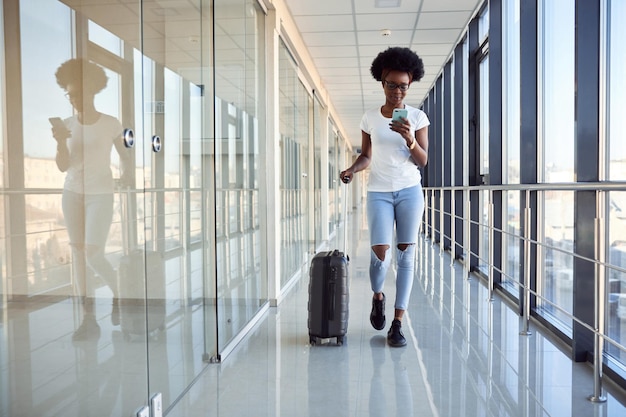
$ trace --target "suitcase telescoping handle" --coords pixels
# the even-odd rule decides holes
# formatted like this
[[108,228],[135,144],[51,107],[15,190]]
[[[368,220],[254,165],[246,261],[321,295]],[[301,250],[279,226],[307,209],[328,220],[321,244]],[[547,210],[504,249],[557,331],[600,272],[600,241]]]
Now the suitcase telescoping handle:
[[345,184],[345,192],[343,196],[342,213],[342,218],[344,223],[343,228],[344,235],[343,244],[343,250],[347,257],[347,254],[348,226],[347,217],[348,195],[348,184],[343,181],[341,182]]

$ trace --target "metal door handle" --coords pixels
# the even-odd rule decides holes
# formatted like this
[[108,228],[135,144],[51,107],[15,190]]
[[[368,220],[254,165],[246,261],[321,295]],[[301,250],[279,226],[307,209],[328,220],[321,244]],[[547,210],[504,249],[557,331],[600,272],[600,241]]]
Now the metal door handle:
[[152,138],[152,147],[153,151],[159,153],[162,147],[162,145],[161,139],[159,136],[155,135]]
[[123,138],[124,144],[127,148],[131,148],[133,147],[135,142],[134,137],[134,133],[132,129],[128,128],[125,128],[123,132]]

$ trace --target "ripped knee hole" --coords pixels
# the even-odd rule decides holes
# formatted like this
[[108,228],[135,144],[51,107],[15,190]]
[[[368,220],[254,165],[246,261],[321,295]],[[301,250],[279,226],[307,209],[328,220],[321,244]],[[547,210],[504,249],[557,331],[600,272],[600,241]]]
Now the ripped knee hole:
[[387,251],[390,247],[387,245],[375,245],[377,246],[372,246],[372,251],[381,262],[385,260],[385,256]]

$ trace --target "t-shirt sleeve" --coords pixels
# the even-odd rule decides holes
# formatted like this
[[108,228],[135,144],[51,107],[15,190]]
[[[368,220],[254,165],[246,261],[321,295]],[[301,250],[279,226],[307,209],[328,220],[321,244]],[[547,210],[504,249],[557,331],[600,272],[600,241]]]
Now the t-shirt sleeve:
[[415,129],[416,131],[421,129],[422,128],[430,125],[430,122],[427,115],[423,111],[419,110],[416,113]]
[[360,124],[360,128],[363,132],[370,133],[369,123],[368,122],[367,113],[365,113],[362,118]]

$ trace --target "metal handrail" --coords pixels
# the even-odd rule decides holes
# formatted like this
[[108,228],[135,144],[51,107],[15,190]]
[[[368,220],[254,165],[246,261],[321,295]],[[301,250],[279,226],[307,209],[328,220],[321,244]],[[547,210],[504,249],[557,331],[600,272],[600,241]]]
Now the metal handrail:
[[[443,229],[443,219],[446,214],[451,217],[451,236],[446,235],[442,230],[437,231],[444,238],[451,239],[452,263],[455,259],[456,243],[456,221],[460,219],[465,225],[464,241],[462,246],[469,256],[464,265],[469,279],[469,257],[476,256],[480,261],[485,262],[479,255],[472,252],[469,243],[470,226],[474,224],[488,229],[489,238],[488,280],[490,299],[493,291],[493,273],[495,269],[515,285],[524,289],[523,304],[524,328],[519,335],[530,335],[528,328],[530,317],[530,295],[535,297],[593,333],[594,337],[594,393],[588,397],[591,402],[602,402],[606,401],[602,388],[602,358],[604,354],[604,343],[607,342],[626,353],[626,346],[620,344],[605,333],[605,293],[604,277],[607,268],[626,273],[626,269],[608,263],[599,259],[604,250],[604,217],[601,194],[612,191],[626,191],[626,182],[611,182],[495,185],[424,187],[427,204],[434,199],[435,192],[439,191],[440,209],[436,209],[433,205],[427,209],[432,210],[430,219],[434,221],[436,214],[440,219],[440,229]],[[524,246],[524,264],[528,264],[531,245],[545,249],[551,249],[594,264],[595,272],[594,294],[597,301],[593,326],[586,323],[531,288],[493,265],[493,236],[494,232],[520,239]],[[546,191],[593,191],[597,193],[596,203],[595,236],[596,245],[595,260],[530,238],[530,227],[531,223],[529,202],[530,192],[544,192]],[[493,226],[493,191],[524,191],[526,195],[526,206],[524,210],[525,237]],[[487,225],[456,214],[456,191],[462,191],[466,204],[463,213],[469,213],[469,201],[470,191],[489,191]],[[443,208],[446,191],[448,192],[452,211],[448,213]],[[529,282],[530,268],[525,268],[525,283]],[[435,224],[426,224],[434,236]]]

